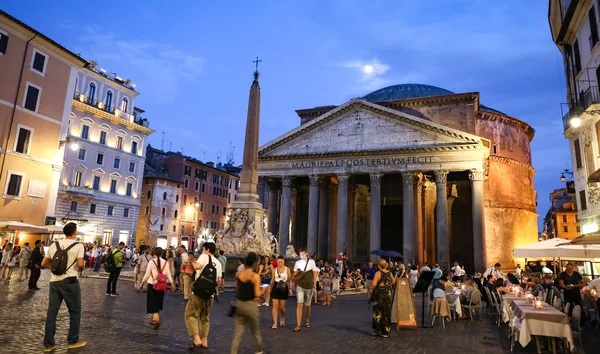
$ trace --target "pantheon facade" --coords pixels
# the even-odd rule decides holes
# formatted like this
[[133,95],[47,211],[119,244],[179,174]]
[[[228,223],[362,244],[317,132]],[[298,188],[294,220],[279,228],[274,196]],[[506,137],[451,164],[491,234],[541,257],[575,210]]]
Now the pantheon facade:
[[367,260],[373,250],[393,250],[402,253],[405,263],[436,262],[446,266],[456,259],[465,265],[468,271],[480,271],[498,261],[505,267],[514,266],[513,247],[537,241],[536,195],[533,184],[534,171],[531,165],[530,144],[535,132],[524,122],[481,104],[478,92],[455,93],[438,87],[418,84],[402,84],[387,87],[337,106],[326,106],[297,110],[301,125],[259,148],[259,196],[267,212],[267,228],[278,237],[282,254],[290,243],[296,248],[306,246],[311,254],[323,259],[334,259],[339,252],[347,252],[351,260]]

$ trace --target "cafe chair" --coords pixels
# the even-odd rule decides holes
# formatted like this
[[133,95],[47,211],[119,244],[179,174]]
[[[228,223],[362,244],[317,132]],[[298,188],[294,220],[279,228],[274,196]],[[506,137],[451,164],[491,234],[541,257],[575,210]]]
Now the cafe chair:
[[497,290],[492,290],[494,291],[491,291],[492,302],[494,307],[497,314],[497,322],[496,322],[499,327],[502,322],[502,306],[501,302],[500,302],[502,298],[500,294],[499,294]]
[[473,315],[479,311],[480,319],[483,320],[482,309],[481,293],[479,290],[475,290],[471,295],[471,299],[470,300],[469,305],[462,305],[462,308],[468,310],[470,316],[472,322],[473,320]]
[[432,312],[433,303],[431,299],[431,294],[433,290],[432,286],[431,285],[428,289],[427,294],[427,313],[429,314],[433,313]]
[[571,328],[573,332],[574,337],[577,337],[578,340],[581,353],[584,353],[584,349],[582,337],[581,318],[582,313],[581,306],[577,305],[573,309],[572,313],[571,322]]
[[513,352],[515,343],[517,342],[520,335],[520,331],[521,325],[520,319],[515,316],[511,308],[507,306],[507,311],[509,319],[508,326],[509,324],[509,336],[511,343],[511,352]]
[[564,311],[562,311],[566,314],[565,315],[569,316],[570,308],[571,304],[569,303],[567,303],[564,308]]
[[491,293],[487,287],[484,287],[487,297],[488,311],[488,315],[493,315],[494,309]]
[[554,297],[552,305],[555,308],[560,311],[562,310],[561,301],[559,297]]
[[434,326],[437,318],[441,318],[443,328],[445,328],[445,320],[448,319],[449,321],[451,315],[450,308],[446,299],[447,298],[435,298],[433,302],[432,309],[433,314],[432,317],[432,327]]

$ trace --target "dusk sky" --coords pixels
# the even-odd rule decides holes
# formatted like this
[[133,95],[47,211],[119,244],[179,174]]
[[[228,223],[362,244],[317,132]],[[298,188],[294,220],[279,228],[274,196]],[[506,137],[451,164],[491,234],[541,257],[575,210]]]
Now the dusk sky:
[[[568,141],[563,137],[560,104],[565,101],[564,73],[560,53],[552,41],[547,18],[548,0],[477,1],[219,1],[116,1],[30,1],[4,0],[2,9],[88,60],[96,60],[101,68],[132,80],[140,94],[135,105],[145,110],[151,126],[157,132],[149,138],[152,145],[159,148],[164,131],[165,148],[183,152],[204,161],[216,161],[220,151],[224,163],[232,141],[236,165],[241,162],[249,88],[252,80],[253,60],[257,55],[262,59],[260,83],[262,91],[260,143],[265,143],[296,127],[300,123],[294,109],[337,104],[392,84],[415,83],[434,85],[456,92],[480,91],[482,103],[529,123],[536,131],[532,146],[540,222],[549,208],[548,192],[561,187],[560,171],[570,167]],[[362,69],[366,64],[373,67],[372,73],[366,75]]]

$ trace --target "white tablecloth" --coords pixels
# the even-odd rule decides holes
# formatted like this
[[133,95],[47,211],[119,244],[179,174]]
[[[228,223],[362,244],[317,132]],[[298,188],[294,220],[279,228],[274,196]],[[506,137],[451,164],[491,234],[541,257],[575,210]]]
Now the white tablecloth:
[[457,294],[452,293],[450,294],[446,294],[446,298],[448,303],[451,307],[455,309],[456,315],[457,313],[459,320],[462,316],[462,308],[460,300],[460,296]]
[[[571,348],[574,348],[573,336],[568,319],[562,312],[546,304],[543,309],[537,310],[530,304],[525,301],[513,301],[511,308],[515,314],[520,320],[520,331],[519,342],[524,348],[531,340],[531,336],[543,336],[561,338],[566,338],[569,343]],[[565,317],[560,321],[556,321],[556,317],[561,317],[560,313]]]

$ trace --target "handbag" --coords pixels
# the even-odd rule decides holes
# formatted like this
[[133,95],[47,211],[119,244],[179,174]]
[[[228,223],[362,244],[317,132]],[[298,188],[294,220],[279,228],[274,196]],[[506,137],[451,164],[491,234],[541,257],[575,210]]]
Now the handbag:
[[[282,292],[287,292],[288,289],[287,282],[283,280],[279,280],[281,281],[278,281],[275,287],[277,291]],[[276,269],[278,277],[280,277],[280,273],[279,273],[278,269]]]
[[227,312],[227,316],[230,317],[234,317],[237,311],[237,307],[235,303],[235,302],[231,301]]

